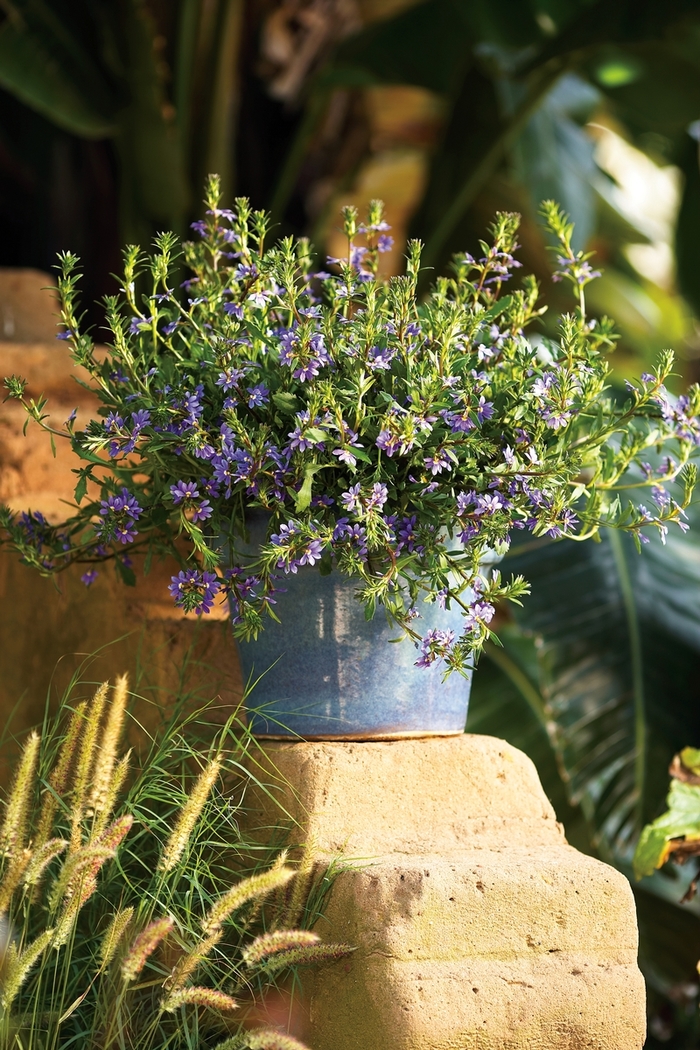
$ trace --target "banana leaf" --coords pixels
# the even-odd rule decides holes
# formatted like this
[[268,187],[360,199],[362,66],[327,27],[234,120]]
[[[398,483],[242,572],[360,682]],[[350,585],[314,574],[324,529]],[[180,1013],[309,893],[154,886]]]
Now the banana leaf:
[[532,541],[513,551],[507,565],[530,580],[533,592],[517,615],[520,623],[536,639],[541,686],[554,749],[567,782],[570,801],[581,805],[593,830],[594,842],[607,856],[628,860],[643,824],[655,818],[663,808],[669,761],[686,744],[700,742],[700,547],[694,533],[673,532],[664,545],[655,537],[638,554],[630,538],[616,533],[604,535],[600,543]]

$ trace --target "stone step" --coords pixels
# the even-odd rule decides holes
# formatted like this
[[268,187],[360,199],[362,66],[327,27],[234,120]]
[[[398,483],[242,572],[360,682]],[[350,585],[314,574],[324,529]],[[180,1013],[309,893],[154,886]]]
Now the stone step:
[[310,1033],[308,1040],[316,1050],[526,1050],[640,1050],[645,1036],[644,984],[634,959],[592,959],[586,952],[515,958],[408,962],[378,955],[363,958],[355,956],[304,979],[304,986],[309,998]]
[[529,960],[550,954],[585,951],[597,959],[617,959],[633,965],[637,951],[637,929],[632,891],[625,876],[608,866],[565,845],[544,849],[476,850],[450,854],[392,855],[361,865],[337,878],[318,931],[327,939],[340,940],[361,946],[363,954],[379,953],[401,961],[429,959],[440,962],[475,958],[510,960],[519,955]]
[[364,743],[262,743],[250,760],[265,787],[246,794],[246,828],[263,828],[278,841],[286,826],[290,843],[308,842],[320,863],[339,856],[347,867],[335,880],[316,928],[324,940],[347,941],[357,948],[351,956],[303,975],[303,1004],[310,1020],[305,1039],[316,1050],[592,1050],[639,1050],[645,1038],[644,982],[636,964],[637,930],[633,898],[627,879],[612,868],[569,847],[530,759],[500,739],[467,734],[459,737]]

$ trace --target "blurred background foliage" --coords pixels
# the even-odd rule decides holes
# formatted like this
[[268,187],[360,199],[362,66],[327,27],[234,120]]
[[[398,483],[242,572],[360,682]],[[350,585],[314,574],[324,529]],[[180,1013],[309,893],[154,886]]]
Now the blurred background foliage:
[[[455,249],[474,251],[498,208],[522,213],[521,261],[539,277],[550,315],[568,307],[562,287],[550,282],[551,262],[536,214],[541,199],[556,197],[576,222],[577,246],[593,249],[604,274],[586,296],[594,313],[614,316],[622,337],[612,358],[614,383],[650,365],[659,349],[672,345],[678,356],[677,392],[700,377],[700,4],[693,0],[380,0],[1,0],[0,34],[0,265],[50,268],[59,249],[76,250],[84,259],[86,305],[110,290],[124,240],[146,244],[164,227],[184,234],[199,211],[204,174],[219,171],[229,199],[242,194],[272,213],[280,233],[310,234],[320,253],[340,254],[339,207],[384,198],[396,245],[382,260],[387,273],[400,272],[406,238],[418,235],[426,244],[426,262],[439,273]],[[508,562],[533,582],[533,593],[516,619],[501,623],[502,648],[491,648],[475,679],[469,729],[505,737],[532,756],[572,842],[630,873],[630,857],[641,825],[662,810],[670,757],[685,744],[700,746],[700,514],[693,531],[650,544],[639,557],[622,536],[587,545],[535,541],[512,552]],[[700,1048],[696,962],[700,954],[700,905],[679,903],[693,873],[669,866],[636,888],[640,923],[641,961],[650,990],[650,1047]]]

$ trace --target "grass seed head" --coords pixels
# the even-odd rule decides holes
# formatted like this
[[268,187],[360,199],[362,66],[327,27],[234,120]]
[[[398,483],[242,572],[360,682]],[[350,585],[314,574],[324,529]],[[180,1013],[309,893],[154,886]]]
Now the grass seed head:
[[174,991],[162,1002],[163,1011],[172,1012],[181,1006],[189,1004],[206,1007],[219,1012],[230,1012],[238,1008],[238,1002],[230,996],[218,990],[199,986],[192,986]]
[[71,716],[56,763],[48,779],[49,788],[44,791],[41,810],[34,840],[35,847],[40,847],[50,837],[58,805],[58,800],[65,796],[68,785],[68,780],[74,757],[83,727],[87,703],[83,701],[77,705]]
[[79,752],[75,775],[71,814],[71,851],[79,850],[82,840],[81,824],[86,812],[91,776],[95,762],[98,735],[110,683],[104,682],[97,690],[87,710]]
[[311,931],[301,930],[281,930],[263,934],[255,939],[242,953],[246,966],[252,967],[260,964],[274,954],[296,948],[317,945],[320,940],[319,936]]
[[35,784],[35,774],[40,743],[39,735],[32,731],[25,743],[13,784],[5,805],[5,815],[0,835],[0,850],[5,856],[12,857],[25,845],[27,834],[27,816],[30,802]]
[[68,844],[66,840],[57,837],[50,839],[32,851],[32,855],[23,877],[24,884],[28,886],[37,886],[45,870],[52,861],[64,851]]
[[100,946],[98,974],[102,972],[107,968],[117,952],[121,940],[131,922],[134,912],[133,906],[118,910],[105,933]]
[[46,949],[52,942],[54,933],[53,929],[47,929],[20,953],[17,953],[15,946],[11,945],[6,954],[6,961],[3,976],[2,990],[0,994],[0,1000],[4,1009],[8,1010],[12,1002],[18,993],[32,968]]
[[295,873],[293,869],[285,867],[275,867],[268,871],[254,875],[242,880],[223,895],[212,905],[202,924],[205,934],[219,927],[236,911],[249,900],[261,898],[287,883],[294,877]]
[[107,808],[113,793],[110,789],[123,730],[128,694],[128,677],[124,675],[117,678],[102,737],[98,747],[90,794],[87,807],[97,814],[101,813]]
[[122,963],[121,972],[125,982],[130,983],[138,977],[148,959],[172,929],[175,920],[170,916],[165,916],[152,922],[136,936]]
[[188,845],[192,833],[219,775],[223,758],[219,755],[208,763],[198,778],[186,802],[181,811],[171,834],[166,844],[158,865],[159,870],[165,873],[171,871],[177,864]]

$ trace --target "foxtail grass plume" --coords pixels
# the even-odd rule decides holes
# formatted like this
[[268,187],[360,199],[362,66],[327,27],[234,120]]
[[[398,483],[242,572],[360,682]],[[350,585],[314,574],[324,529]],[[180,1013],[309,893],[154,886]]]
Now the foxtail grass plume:
[[10,945],[6,953],[2,987],[0,998],[3,1007],[7,1011],[18,993],[32,968],[47,948],[52,942],[54,931],[48,928],[19,954],[14,944]]
[[72,899],[86,872],[95,870],[95,865],[99,866],[115,855],[115,849],[102,845],[88,845],[66,859],[49,895],[48,903],[50,911],[55,911],[63,899]]
[[305,1045],[290,1035],[270,1029],[265,1029],[249,1033],[244,1044],[249,1050],[307,1050]]
[[34,841],[35,848],[41,847],[50,836],[58,806],[58,800],[64,798],[67,790],[68,780],[77,746],[83,727],[87,702],[81,701],[72,713],[56,763],[48,779],[48,787],[43,794],[42,805]]
[[134,912],[134,907],[128,907],[119,910],[115,915],[105,933],[100,946],[98,974],[106,970],[116,954],[122,939],[131,922]]
[[126,674],[117,678],[113,691],[101,740],[98,746],[90,794],[87,805],[88,809],[99,815],[107,809],[110,799],[114,794],[111,790],[111,784],[124,725],[124,721],[128,696],[128,678]]
[[174,828],[165,846],[158,865],[158,870],[165,873],[169,872],[176,866],[187,846],[191,835],[219,775],[222,764],[222,757],[218,755],[207,764],[198,778],[187,800],[180,813]]
[[305,946],[280,952],[270,957],[260,964],[268,977],[286,968],[301,965],[308,965],[326,962],[333,962],[346,957],[356,950],[353,946],[345,944],[322,944]]
[[216,900],[203,920],[202,927],[206,934],[218,928],[236,911],[249,900],[262,898],[278,888],[283,886],[293,878],[295,874],[293,869],[283,866],[275,866],[269,871],[254,875],[242,880]]
[[31,858],[24,874],[23,881],[25,885],[33,887],[38,884],[45,870],[52,861],[64,851],[68,844],[66,840],[58,837],[46,841],[40,846],[33,849]]
[[82,845],[82,822],[86,814],[86,807],[90,782],[96,755],[98,734],[106,701],[109,683],[104,681],[96,691],[88,708],[85,718],[75,775],[71,814],[71,833],[70,848],[73,853]]
[[281,951],[317,945],[320,940],[319,936],[311,931],[301,930],[282,930],[263,934],[255,939],[242,953],[243,960],[248,967],[252,967],[263,962],[271,956]]
[[135,980],[140,973],[149,957],[156,949],[172,929],[175,920],[170,916],[165,916],[150,923],[134,940],[122,963],[121,972],[125,983],[129,983]]
[[40,743],[39,735],[32,732],[25,743],[13,784],[5,805],[5,814],[0,836],[0,852],[6,856],[12,857],[25,845],[27,834],[27,813],[35,782],[35,773]]
[[130,749],[118,762],[111,775],[102,807],[97,810],[93,826],[93,835],[99,836],[102,832],[114,809],[120,792],[128,774],[132,751]]
[[220,929],[216,929],[213,933],[204,938],[179,960],[165,985],[172,991],[184,986],[187,981],[222,938],[224,932]]
[[8,910],[14,893],[20,884],[33,854],[30,849],[26,848],[14,854],[10,860],[0,883],[0,917]]
[[181,1006],[190,1004],[199,1006],[203,1006],[218,1012],[230,1012],[238,1008],[239,1004],[234,998],[218,990],[205,987],[194,986],[176,990],[166,997],[162,1004],[163,1011],[172,1012]]
[[291,889],[291,895],[287,901],[283,901],[275,921],[273,928],[288,927],[296,926],[300,921],[316,865],[315,856],[316,851],[314,842],[311,836],[305,844]]

